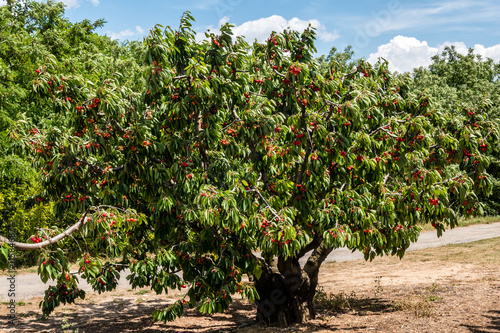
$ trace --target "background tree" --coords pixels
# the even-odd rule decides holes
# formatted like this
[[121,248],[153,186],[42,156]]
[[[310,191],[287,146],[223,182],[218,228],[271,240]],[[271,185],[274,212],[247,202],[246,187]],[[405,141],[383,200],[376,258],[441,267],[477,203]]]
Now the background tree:
[[[207,40],[196,42],[190,14],[186,14],[177,30],[156,26],[144,42],[142,63],[134,67],[108,67],[115,59],[98,54],[103,60],[96,67],[102,75],[92,83],[74,76],[61,78],[48,70],[41,71],[33,90],[44,95],[63,83],[63,89],[53,90],[53,105],[58,105],[60,126],[36,129],[27,121],[19,121],[9,135],[20,149],[32,154],[37,168],[42,172],[42,191],[33,198],[34,203],[52,202],[56,215],[66,210],[81,214],[78,222],[51,239],[31,244],[15,243],[10,245],[22,250],[49,248],[78,229],[96,248],[123,259],[121,265],[106,262],[84,250],[79,262],[81,274],[100,292],[114,289],[122,265],[129,265],[132,287],[148,287],[160,294],[176,287],[187,292],[178,302],[154,313],[157,320],[173,320],[188,307],[197,307],[203,314],[226,310],[236,293],[258,303],[258,318],[266,323],[285,326],[315,316],[313,299],[321,265],[332,250],[341,247],[362,251],[367,259],[390,254],[402,256],[412,241],[416,241],[420,230],[416,223],[422,219],[433,223],[439,235],[446,225],[455,226],[458,211],[468,216],[482,212],[475,193],[488,193],[492,181],[486,172],[492,143],[497,137],[497,128],[483,113],[486,103],[450,115],[435,108],[426,94],[414,94],[409,88],[410,77],[392,77],[385,62],[374,66],[361,61],[347,73],[336,63],[323,71],[313,56],[315,32],[311,26],[302,33],[290,30],[272,34],[265,43],[249,45],[240,37],[233,38],[230,24],[222,26],[219,35],[207,34]],[[83,296],[61,250],[45,254],[38,270],[42,280],[55,279],[40,306],[46,316],[61,302],[71,302]],[[6,253],[7,239],[0,238],[4,243],[2,253]],[[243,276],[247,275],[253,283],[243,283]],[[134,68],[144,69],[139,77]],[[7,263],[0,254],[0,266]]]
[[[102,79],[118,75],[125,75],[124,80],[133,79],[134,75],[141,74],[141,69],[137,68],[134,57],[140,57],[141,44],[135,42],[124,46],[104,36],[99,36],[95,31],[104,25],[104,20],[71,23],[64,15],[64,4],[51,1],[41,3],[33,1],[14,1],[0,7],[0,212],[3,222],[0,226],[0,234],[7,234],[12,226],[19,241],[24,241],[46,237],[49,232],[65,226],[76,218],[73,212],[59,212],[56,216],[53,212],[51,203],[39,204],[33,207],[33,199],[27,199],[40,191],[40,176],[43,170],[35,169],[31,166],[31,157],[24,154],[15,154],[7,139],[8,129],[12,129],[15,121],[29,118],[34,131],[50,128],[57,130],[66,126],[62,111],[65,106],[74,103],[73,98],[77,98],[79,90],[89,85],[99,84]],[[18,255],[17,266],[37,264],[37,253],[26,255]],[[71,254],[80,251],[72,239],[63,245]],[[25,207],[25,201],[32,201]]]
[[[445,48],[442,53],[433,57],[431,65],[427,68],[422,67],[414,70],[413,74],[414,80],[411,88],[424,91],[432,97],[438,107],[449,113],[455,114],[461,110],[469,108],[473,110],[476,105],[487,103],[489,107],[485,109],[491,118],[498,118],[500,114],[500,85],[498,78],[500,71],[500,65],[489,58],[484,59],[471,48],[465,55],[459,53],[453,45]],[[500,155],[500,150],[499,146],[493,146],[493,153],[494,158],[487,171],[493,176],[493,196],[480,198],[486,203],[485,209],[489,215],[500,215],[500,165],[498,159]]]
[[331,48],[328,55],[321,55],[318,59],[321,73],[327,71],[334,64],[342,69],[342,71],[350,71],[356,66],[360,59],[353,58],[355,53],[352,46],[350,45],[345,47],[343,52],[338,51],[336,47],[334,46]]

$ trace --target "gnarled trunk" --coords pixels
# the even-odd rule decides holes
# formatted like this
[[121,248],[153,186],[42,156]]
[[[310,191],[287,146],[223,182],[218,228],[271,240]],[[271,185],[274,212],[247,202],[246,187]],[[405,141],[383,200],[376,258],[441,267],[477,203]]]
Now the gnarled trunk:
[[268,267],[263,267],[261,278],[254,283],[261,299],[257,303],[257,320],[267,325],[285,327],[295,323],[300,323],[308,319],[310,314],[314,312],[314,305],[309,300],[311,291],[314,297],[314,289],[312,291],[308,275],[282,274],[278,272],[274,272]]
[[314,298],[318,281],[318,277],[319,267],[331,250],[320,245],[314,250],[303,269],[299,263],[298,258],[289,258],[285,260],[283,257],[279,257],[276,269],[273,270],[269,263],[262,262],[261,266],[262,270],[262,274],[260,278],[255,281],[255,286],[261,299],[257,301],[257,320],[261,323],[272,326],[286,327],[296,323],[301,323],[315,317]]

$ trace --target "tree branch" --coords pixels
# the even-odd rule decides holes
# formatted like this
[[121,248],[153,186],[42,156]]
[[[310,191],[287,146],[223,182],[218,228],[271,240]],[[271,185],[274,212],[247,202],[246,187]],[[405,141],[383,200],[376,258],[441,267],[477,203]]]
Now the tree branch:
[[349,76],[350,75],[356,74],[357,72],[357,67],[355,70],[349,73],[347,73],[343,75],[342,75],[341,80],[342,84],[344,82],[345,78]]
[[384,129],[388,126],[390,125],[384,125],[382,126],[381,126],[376,129],[369,134],[371,136],[375,135],[376,134],[380,131]]
[[58,235],[45,241],[39,243],[31,244],[29,243],[11,242],[6,238],[0,235],[0,244],[8,243],[12,245],[15,249],[22,250],[34,250],[41,249],[54,244],[67,237],[71,236],[72,233],[78,230],[83,226],[87,224],[91,219],[87,215],[90,210],[98,210],[103,207],[117,209],[119,208],[109,206],[105,206],[100,206],[89,208],[78,221],[78,222],[73,225]]
[[299,259],[301,258],[310,251],[316,249],[321,243],[323,239],[322,238],[322,237],[317,234],[316,234],[312,241],[308,244],[302,249],[299,252],[295,257]]
[[108,171],[118,171],[124,168],[125,166],[125,164],[123,164],[117,167],[113,168],[106,169],[98,166],[87,161],[81,159],[75,156],[74,158],[76,161],[91,167],[96,170],[103,172]]
[[118,124],[118,123],[115,119],[111,119],[111,121],[118,131],[119,131],[123,133],[127,132]]
[[60,234],[54,237],[42,242],[33,244],[16,242],[10,243],[8,239],[0,235],[0,244],[7,243],[11,244],[15,249],[22,250],[34,250],[41,249],[56,243],[61,240],[71,235],[75,231],[90,221],[90,218],[87,218],[88,211],[86,211],[80,220],[72,226],[70,227]]
[[249,93],[254,95],[262,97],[266,97],[266,96],[261,94],[250,91],[249,92]]
[[467,173],[463,173],[447,180],[440,182],[432,184],[435,186],[436,185],[444,184],[450,182],[459,178],[463,176],[472,174],[475,172],[474,171]]
[[277,71],[273,66],[270,60],[269,59],[269,64],[273,70],[276,74],[283,78],[287,78],[285,77],[287,76]]
[[[250,149],[252,159],[255,164],[262,161],[261,157],[260,159],[257,152],[255,148],[255,143],[249,136],[247,139],[247,143]],[[268,177],[267,172],[264,167],[261,167],[259,171],[261,172],[263,181],[264,183],[264,187],[267,191],[268,189]]]
[[309,161],[309,157],[311,152],[313,148],[313,143],[307,124],[305,120],[305,106],[303,106],[302,109],[302,113],[301,117],[303,120],[305,124],[305,131],[307,135],[308,139],[308,146],[301,165],[297,167],[295,179],[295,183],[296,185],[300,185],[302,183],[303,177]]
[[263,196],[260,192],[256,187],[252,186],[252,189],[248,190],[246,190],[246,193],[253,192],[257,192],[260,197],[265,203],[267,207],[274,216],[279,220],[281,220],[281,219],[278,214],[272,207],[269,203]]
[[173,81],[187,78],[187,75],[182,75],[178,76],[172,78]]
[[332,247],[327,247],[324,242],[321,241],[320,246],[316,247],[311,255],[308,259],[304,267],[304,271],[310,276],[317,274],[321,265],[334,248]]
[[[201,121],[202,121],[201,116],[201,112],[200,108],[196,107],[195,108],[195,137],[199,137],[200,133],[203,132]],[[206,154],[202,144],[200,142],[198,147],[200,156],[202,160],[202,167],[204,170],[208,170],[208,162]]]

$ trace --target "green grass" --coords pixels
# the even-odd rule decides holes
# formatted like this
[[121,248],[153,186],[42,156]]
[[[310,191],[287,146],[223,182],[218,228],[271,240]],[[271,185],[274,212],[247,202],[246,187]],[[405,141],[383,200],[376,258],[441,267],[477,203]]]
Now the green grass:
[[426,249],[408,252],[405,255],[405,260],[414,261],[429,261],[429,257],[433,261],[440,261],[460,263],[489,264],[496,264],[500,263],[500,237],[467,243],[457,244],[451,244],[440,247]]
[[[25,306],[26,304],[26,303],[22,301],[20,301],[16,302],[16,305],[19,306]],[[8,301],[4,301],[0,303],[2,305],[7,305],[11,303]],[[28,304],[32,304],[30,303],[32,302],[28,303]]]
[[[466,218],[459,218],[458,221],[458,226],[456,227],[464,227],[472,225],[481,224],[490,224],[498,222],[500,222],[500,216],[482,216],[484,217]],[[421,230],[426,231],[435,230],[430,223],[424,223],[426,222],[420,224],[418,225],[424,229]]]

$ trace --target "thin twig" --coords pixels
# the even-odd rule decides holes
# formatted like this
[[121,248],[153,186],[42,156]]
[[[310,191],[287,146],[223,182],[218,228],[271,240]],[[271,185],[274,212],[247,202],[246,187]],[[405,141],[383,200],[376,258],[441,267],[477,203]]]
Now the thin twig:
[[287,76],[277,71],[273,66],[270,60],[269,59],[269,64],[273,70],[276,74],[283,78],[287,78],[285,77]]
[[281,220],[281,219],[278,214],[271,206],[268,201],[267,201],[256,187],[252,186],[252,189],[248,190],[246,190],[247,194],[249,192],[257,192],[257,193],[260,197],[265,203],[273,215],[279,220]]
[[474,171],[467,173],[463,173],[447,180],[440,182],[432,184],[435,186],[436,185],[444,184],[450,182],[459,178],[463,176],[472,174],[475,172]]

